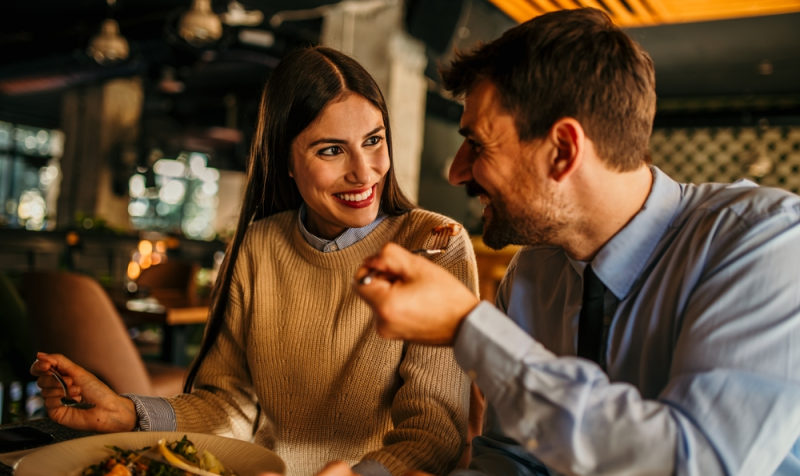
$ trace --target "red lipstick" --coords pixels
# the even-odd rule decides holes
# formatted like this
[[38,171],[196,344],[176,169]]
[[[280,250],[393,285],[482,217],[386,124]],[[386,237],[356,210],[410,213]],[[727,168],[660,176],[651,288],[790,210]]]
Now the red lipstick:
[[375,200],[377,185],[377,183],[371,187],[371,193],[367,198],[359,201],[352,201],[343,199],[336,195],[358,195],[370,190],[370,188],[343,192],[333,195],[334,199],[340,203],[351,208],[355,208],[358,209],[370,206]]

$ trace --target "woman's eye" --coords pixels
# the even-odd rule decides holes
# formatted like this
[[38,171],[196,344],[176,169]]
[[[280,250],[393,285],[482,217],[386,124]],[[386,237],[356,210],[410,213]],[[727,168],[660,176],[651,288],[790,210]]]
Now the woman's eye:
[[328,156],[333,156],[341,154],[343,152],[341,148],[341,147],[336,146],[332,146],[321,150],[319,151],[319,155]]
[[369,137],[365,142],[364,144],[365,146],[369,146],[378,145],[383,139],[383,137],[381,136],[376,135],[376,136]]

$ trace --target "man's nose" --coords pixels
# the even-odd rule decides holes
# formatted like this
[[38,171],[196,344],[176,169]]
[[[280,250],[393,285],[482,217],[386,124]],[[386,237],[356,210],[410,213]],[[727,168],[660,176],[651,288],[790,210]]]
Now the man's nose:
[[448,177],[449,183],[455,186],[463,185],[472,179],[471,166],[472,162],[469,156],[469,147],[466,141],[464,141],[456,154],[449,171]]

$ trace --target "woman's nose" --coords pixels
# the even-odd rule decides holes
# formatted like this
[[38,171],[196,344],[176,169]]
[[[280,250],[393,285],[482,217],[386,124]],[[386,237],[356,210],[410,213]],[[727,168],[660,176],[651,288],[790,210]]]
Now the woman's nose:
[[349,169],[346,178],[353,183],[366,185],[370,183],[372,176],[372,169],[370,165],[369,158],[363,152],[357,151],[351,157],[349,163]]

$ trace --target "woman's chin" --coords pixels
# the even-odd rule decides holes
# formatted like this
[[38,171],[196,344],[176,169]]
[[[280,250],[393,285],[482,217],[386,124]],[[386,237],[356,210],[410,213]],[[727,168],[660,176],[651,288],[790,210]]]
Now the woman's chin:
[[339,214],[340,222],[347,228],[362,228],[372,223],[377,217],[379,210],[379,208],[375,206],[372,206],[363,208],[346,210],[345,213]]

